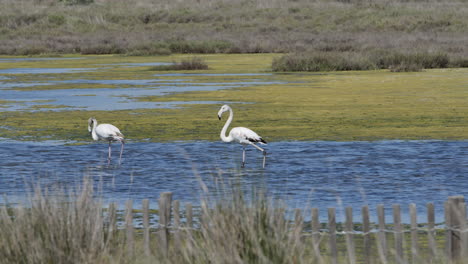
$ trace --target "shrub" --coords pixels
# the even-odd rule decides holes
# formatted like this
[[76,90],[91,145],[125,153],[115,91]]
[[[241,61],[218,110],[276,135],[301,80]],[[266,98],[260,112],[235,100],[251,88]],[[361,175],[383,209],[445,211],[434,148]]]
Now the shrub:
[[164,65],[151,67],[150,70],[156,71],[160,71],[181,70],[204,70],[208,69],[208,65],[205,63],[203,59],[196,57],[194,57],[190,59],[181,60],[181,62],[175,62],[171,65]]
[[114,43],[95,43],[80,47],[80,53],[84,55],[97,54],[95,55],[110,54],[120,54],[124,53],[124,49],[118,46]]
[[450,66],[453,67],[468,67],[468,59],[462,58],[456,58],[450,61]]
[[93,1],[95,0],[60,0],[58,1],[63,2],[68,5],[87,5],[95,2]]
[[[406,68],[410,69],[419,67],[420,69],[427,68],[425,69],[434,68],[446,68],[449,64],[449,58],[447,54],[437,53],[424,53],[420,52],[414,53],[403,53],[395,52],[385,55],[380,55],[379,58],[376,58],[379,68]],[[378,55],[373,55],[376,57]]]
[[366,70],[375,69],[375,65],[366,58],[360,57],[355,54],[347,53],[317,52],[319,53],[300,54],[286,55],[273,61],[272,66],[272,71],[337,71],[360,70]]
[[337,71],[358,70],[389,69],[396,72],[407,71],[421,71],[422,69],[437,68],[447,68],[450,64],[450,60],[447,54],[439,53],[424,53],[420,52],[412,53],[408,53],[372,51],[368,53],[362,52],[319,52],[295,54],[286,55],[274,60],[272,66],[272,71]]
[[421,64],[408,62],[402,62],[399,64],[395,64],[390,66],[389,68],[391,72],[415,72],[422,71],[423,67]]
[[64,16],[62,15],[60,15],[52,14],[48,16],[48,22],[51,24],[58,25],[62,25],[64,24],[66,20]]
[[146,44],[141,44],[131,47],[129,47],[127,53],[125,54],[132,56],[145,56],[164,55],[168,55],[172,54],[167,44],[163,43],[144,43]]
[[24,55],[22,56],[29,55],[38,55],[43,54],[47,52],[47,48],[42,45],[38,44],[36,45],[30,44],[20,47],[14,48],[15,52],[14,50],[15,55]]
[[224,53],[230,50],[232,46],[232,44],[228,42],[224,41],[185,41],[169,41],[168,44],[170,50],[174,53],[198,53],[202,54],[215,53]]

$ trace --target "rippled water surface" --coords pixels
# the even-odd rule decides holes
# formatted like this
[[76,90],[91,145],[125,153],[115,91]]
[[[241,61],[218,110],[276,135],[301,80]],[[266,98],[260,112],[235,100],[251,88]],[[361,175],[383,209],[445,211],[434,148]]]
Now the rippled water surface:
[[135,199],[135,206],[141,205],[141,199],[150,198],[154,207],[161,191],[172,191],[175,199],[196,204],[203,193],[201,186],[206,186],[209,197],[219,197],[220,185],[230,186],[235,183],[248,193],[255,189],[264,191],[274,197],[284,199],[291,208],[320,207],[321,219],[326,219],[326,207],[337,207],[338,220],[343,220],[344,206],[354,206],[357,216],[361,206],[368,204],[374,211],[377,204],[383,203],[389,211],[392,204],[400,203],[404,212],[403,219],[408,222],[408,203],[416,203],[420,212],[420,220],[425,221],[425,206],[427,202],[435,202],[438,222],[443,219],[443,203],[449,195],[468,195],[468,142],[424,141],[335,142],[274,142],[267,145],[268,155],[266,169],[261,169],[262,154],[253,148],[247,151],[247,163],[244,169],[240,169],[241,149],[240,145],[212,142],[126,143],[122,165],[118,166],[118,144],[113,145],[113,161],[107,166],[107,143],[72,146],[57,142],[20,142],[5,140],[0,142],[0,193],[13,202],[22,200],[28,194],[28,185],[39,182],[44,186],[74,186],[80,183],[84,175],[90,176],[102,185],[102,196],[108,201],[117,201],[122,205],[126,199]]

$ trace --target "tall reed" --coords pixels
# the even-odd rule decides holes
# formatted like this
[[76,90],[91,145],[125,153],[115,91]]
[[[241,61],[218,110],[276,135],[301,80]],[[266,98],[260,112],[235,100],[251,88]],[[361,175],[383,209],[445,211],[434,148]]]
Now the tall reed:
[[[246,198],[242,191],[234,187],[232,191],[226,192],[222,198],[217,200],[201,199],[194,228],[184,225],[176,229],[170,225],[169,245],[167,250],[159,244],[158,236],[161,230],[151,229],[149,252],[145,251],[144,237],[138,229],[132,236],[136,239],[125,239],[124,234],[131,230],[114,230],[114,225],[109,223],[108,214],[104,211],[101,203],[94,193],[92,182],[86,180],[78,191],[65,195],[61,193],[51,193],[37,187],[27,206],[2,207],[0,211],[0,263],[163,263],[261,263],[330,263],[331,258],[326,249],[329,236],[320,234],[318,249],[314,250],[309,231],[303,232],[309,225],[303,222],[301,214],[297,214],[294,222],[287,219],[287,206],[262,194],[254,194]],[[338,259],[344,262],[346,242],[343,236],[339,236],[337,240],[340,251]],[[375,263],[379,263],[379,254],[373,241],[371,256],[367,256],[366,260]],[[432,258],[432,263],[448,263],[443,253],[438,253]],[[357,243],[357,259],[364,259],[362,243]],[[418,256],[421,260],[427,259],[429,253],[422,250]],[[420,243],[427,243],[427,234],[423,234],[419,237]],[[442,232],[437,239],[445,238]],[[393,250],[391,245],[388,250]],[[408,245],[405,250],[410,250]]]
[[202,203],[200,231],[189,233],[182,251],[183,261],[187,263],[232,263],[307,263],[312,259],[305,260],[306,247],[301,238],[301,233],[290,228],[290,223],[284,220],[284,210],[275,207],[272,201],[261,195],[254,198],[252,202],[248,202],[238,191],[232,197],[224,202],[217,203],[214,208],[207,207],[207,202]]
[[29,200],[28,206],[9,207],[5,205],[0,211],[0,263],[287,263],[292,260],[296,263],[306,263],[311,262],[305,258],[306,247],[301,238],[301,229],[291,229],[290,223],[285,220],[283,211],[264,195],[258,195],[249,202],[240,191],[235,190],[220,201],[201,200],[201,207],[196,229],[173,230],[180,233],[179,241],[170,240],[169,252],[164,252],[158,244],[158,237],[155,231],[151,235],[151,255],[145,257],[141,233],[137,231],[133,253],[129,253],[123,230],[114,230],[100,201],[93,193],[93,182],[85,181],[79,190],[68,195],[53,193],[37,188]]
[[65,195],[58,194],[50,195],[48,191],[37,187],[27,206],[21,206],[12,208],[5,206],[0,210],[0,258],[2,263],[103,263],[110,262],[118,255],[119,245],[114,240],[119,238],[110,236],[112,230],[107,226],[101,203],[93,198],[93,185],[87,180],[79,191]]

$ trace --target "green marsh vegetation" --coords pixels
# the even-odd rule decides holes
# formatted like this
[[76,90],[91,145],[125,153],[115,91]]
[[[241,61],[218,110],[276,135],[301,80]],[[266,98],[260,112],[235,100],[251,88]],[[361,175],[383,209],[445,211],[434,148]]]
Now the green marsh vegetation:
[[[91,116],[118,126],[128,139],[135,140],[167,141],[176,140],[219,140],[219,132],[223,124],[214,116],[221,106],[217,104],[198,104],[197,101],[212,101],[232,104],[235,114],[233,126],[245,126],[259,131],[267,141],[292,140],[346,140],[420,139],[465,140],[468,115],[466,108],[467,96],[466,69],[428,69],[421,72],[402,73],[385,70],[311,73],[271,73],[270,64],[281,54],[197,54],[211,69],[190,71],[201,75],[179,76],[163,76],[171,71],[151,71],[149,66],[129,67],[112,67],[108,64],[115,64],[182,61],[193,56],[192,55],[178,55],[147,57],[101,55],[97,56],[82,56],[78,59],[50,61],[48,67],[56,68],[79,67],[95,68],[102,64],[107,66],[86,73],[86,78],[93,79],[129,80],[155,78],[155,74],[163,74],[157,79],[166,80],[181,79],[193,83],[213,82],[226,84],[243,82],[249,76],[221,75],[225,73],[250,73],[267,74],[249,77],[268,81],[273,83],[213,91],[199,91],[179,93],[170,93],[160,96],[144,96],[133,99],[146,102],[195,102],[179,108],[106,111],[75,111],[3,112],[1,116],[0,137],[28,140],[58,139],[85,142],[90,140],[86,127],[86,120]],[[42,82],[51,78],[83,79],[83,73],[69,73],[57,75],[35,75],[13,76],[16,81]],[[40,90],[78,88],[122,87],[84,84],[72,85],[58,83],[54,85],[14,88],[18,90],[29,89]],[[41,67],[43,62],[15,62],[14,67]],[[12,67],[1,63],[0,67]],[[207,77],[202,73],[211,73]]]

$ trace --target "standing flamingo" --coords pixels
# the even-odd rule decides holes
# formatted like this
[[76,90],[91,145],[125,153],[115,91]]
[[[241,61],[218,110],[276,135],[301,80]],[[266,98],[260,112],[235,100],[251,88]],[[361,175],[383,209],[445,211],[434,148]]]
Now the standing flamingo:
[[111,142],[115,141],[119,141],[121,144],[121,149],[120,153],[119,164],[121,163],[122,155],[124,147],[124,136],[117,127],[110,124],[102,124],[98,125],[96,119],[92,117],[88,119],[88,131],[91,132],[93,140],[107,140],[109,143],[108,164],[110,164],[111,156]]
[[227,105],[223,105],[219,111],[218,116],[219,120],[221,120],[221,116],[224,112],[229,111],[229,117],[227,121],[221,131],[220,136],[223,142],[236,142],[242,144],[243,148],[243,153],[242,168],[245,164],[245,149],[246,145],[251,145],[263,152],[263,168],[265,167],[266,159],[266,151],[255,144],[255,143],[266,144],[268,143],[264,140],[256,133],[248,128],[242,127],[236,127],[231,129],[228,136],[225,135],[228,127],[231,123],[233,119],[233,111],[231,107]]

